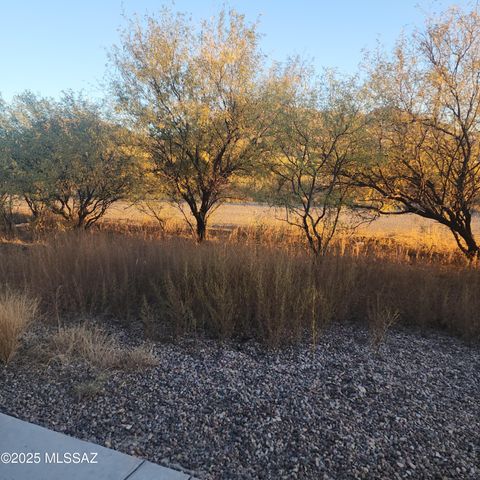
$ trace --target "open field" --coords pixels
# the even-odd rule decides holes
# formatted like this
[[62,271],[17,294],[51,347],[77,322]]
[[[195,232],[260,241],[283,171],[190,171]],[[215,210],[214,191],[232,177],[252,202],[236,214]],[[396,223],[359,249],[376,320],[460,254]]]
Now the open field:
[[[458,249],[451,233],[448,228],[434,221],[410,214],[404,215],[383,215],[362,224],[353,231],[349,230],[347,236],[351,238],[380,241],[394,242],[400,246],[426,249],[431,251],[456,253]],[[289,230],[300,237],[298,230],[285,222],[285,214],[284,209],[253,202],[229,202],[221,205],[213,212],[209,220],[209,229],[215,231],[231,232],[237,229],[264,230]],[[117,202],[107,212],[102,223],[109,223],[115,226],[128,225],[155,225],[158,221],[143,209],[128,202]],[[188,229],[185,219],[180,210],[174,205],[167,202],[153,202],[154,208],[164,222],[167,230]],[[16,206],[17,211],[23,215],[29,215],[29,211],[25,203],[19,202]],[[475,234],[480,234],[480,218],[476,214],[473,219],[473,230]],[[346,215],[342,218],[344,225],[349,225],[350,218]]]
[[[451,250],[457,248],[452,235],[446,227],[435,222],[415,215],[403,215],[381,216],[371,222],[360,226],[355,232],[356,236],[361,236],[380,239],[393,239],[401,244],[412,246],[424,245],[440,250]],[[288,224],[284,221],[285,214],[283,209],[257,203],[237,203],[224,203],[213,213],[210,219],[210,228],[221,228],[228,229],[254,227],[268,227],[287,228]],[[112,207],[106,215],[106,221],[142,223],[155,221],[136,207],[125,203],[120,203]],[[168,223],[184,222],[184,218],[178,208],[164,202],[159,210]],[[480,219],[475,215],[473,223],[473,229],[476,234],[480,233]]]

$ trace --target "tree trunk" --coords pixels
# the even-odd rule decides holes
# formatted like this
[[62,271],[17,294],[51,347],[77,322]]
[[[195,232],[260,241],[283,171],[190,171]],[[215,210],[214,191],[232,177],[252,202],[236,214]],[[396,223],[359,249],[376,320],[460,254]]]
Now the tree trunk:
[[455,227],[451,227],[452,232],[459,247],[467,258],[471,261],[480,256],[480,249],[475,239],[474,235],[472,231],[470,222],[468,221],[466,225],[462,225],[456,228]]
[[195,216],[196,222],[196,228],[197,242],[199,243],[203,242],[206,238],[207,232],[207,223],[206,214],[202,212],[200,212]]
[[466,255],[469,260],[473,260],[477,257],[479,256],[479,248],[473,236],[472,232],[467,232],[462,235],[466,245],[466,247],[464,250],[465,255]]

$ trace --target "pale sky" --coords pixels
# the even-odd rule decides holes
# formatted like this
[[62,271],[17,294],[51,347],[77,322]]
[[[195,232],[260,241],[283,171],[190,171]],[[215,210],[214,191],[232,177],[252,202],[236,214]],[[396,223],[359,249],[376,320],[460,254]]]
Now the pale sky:
[[[289,56],[299,54],[312,62],[319,71],[323,67],[334,67],[345,73],[354,73],[362,57],[362,50],[374,48],[378,40],[389,49],[401,32],[421,25],[426,14],[443,10],[453,2],[442,0],[233,0],[226,2],[219,0],[180,0],[172,1],[152,0],[0,0],[0,93],[6,100],[26,89],[48,96],[58,96],[64,89],[83,90],[89,96],[101,96],[101,82],[106,70],[107,52],[118,40],[118,29],[126,24],[122,12],[128,17],[133,14],[153,13],[166,4],[175,10],[191,13],[194,20],[211,17],[225,5],[244,13],[249,21],[260,19],[260,31],[263,35],[262,44],[263,51],[276,60],[282,61]],[[465,6],[471,3],[466,0],[455,3]]]

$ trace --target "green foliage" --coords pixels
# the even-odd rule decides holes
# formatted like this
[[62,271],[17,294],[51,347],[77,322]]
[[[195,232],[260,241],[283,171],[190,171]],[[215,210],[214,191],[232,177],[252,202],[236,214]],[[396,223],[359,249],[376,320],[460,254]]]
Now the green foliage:
[[7,106],[0,96],[0,226],[4,229],[11,229],[13,225],[13,208],[15,189],[13,178],[12,164],[8,146],[9,132],[9,126],[7,110]]
[[258,48],[258,36],[255,25],[246,25],[244,17],[233,11],[223,12],[211,22],[204,22],[199,30],[182,15],[174,15],[168,10],[163,10],[158,18],[149,17],[144,25],[134,22],[123,36],[122,47],[113,51],[113,60],[117,73],[113,86],[120,108],[131,117],[137,130],[145,133],[145,149],[149,153],[153,171],[162,180],[168,197],[194,217],[198,239],[204,239],[208,216],[216,205],[228,196],[231,184],[236,177],[250,173],[259,152],[258,145],[271,121],[268,109],[262,107],[266,97],[261,80],[263,57]]
[[28,92],[15,98],[8,114],[9,127],[4,145],[8,153],[15,192],[25,198],[35,217],[46,210],[58,216],[70,227],[88,227],[95,223],[113,203],[126,196],[135,177],[135,153],[128,131],[112,122],[102,111],[99,106],[71,93],[64,94],[60,101],[40,98]]

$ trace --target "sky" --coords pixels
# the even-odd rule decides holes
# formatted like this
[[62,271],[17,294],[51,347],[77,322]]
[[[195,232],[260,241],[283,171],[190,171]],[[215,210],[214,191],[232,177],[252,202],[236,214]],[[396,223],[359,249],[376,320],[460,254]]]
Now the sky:
[[[259,21],[259,30],[263,35],[261,44],[264,52],[276,60],[281,61],[292,55],[300,55],[309,61],[318,69],[335,67],[342,73],[352,74],[356,71],[364,49],[373,49],[379,40],[387,49],[392,47],[399,34],[421,25],[426,14],[441,11],[453,3],[447,0],[231,0],[226,2],[221,0],[79,0],[0,0],[0,95],[8,101],[16,94],[28,89],[41,95],[57,97],[65,89],[82,90],[88,96],[101,97],[107,63],[107,52],[119,39],[119,30],[133,14],[153,13],[165,5],[182,12],[190,13],[195,21],[213,16],[225,5],[245,14],[248,21]],[[465,6],[469,2],[461,0],[455,3]]]

